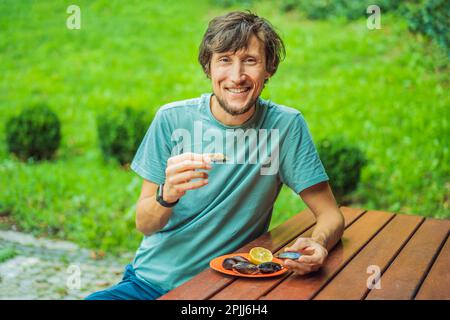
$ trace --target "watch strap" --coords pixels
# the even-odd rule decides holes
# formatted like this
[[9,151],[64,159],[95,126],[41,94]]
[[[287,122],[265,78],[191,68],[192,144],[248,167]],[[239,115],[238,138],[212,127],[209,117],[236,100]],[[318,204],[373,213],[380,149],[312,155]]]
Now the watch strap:
[[165,207],[169,208],[175,206],[178,202],[179,200],[176,201],[171,203],[164,201],[163,196],[163,194],[164,184],[160,184],[158,187],[156,195],[156,199],[158,203]]

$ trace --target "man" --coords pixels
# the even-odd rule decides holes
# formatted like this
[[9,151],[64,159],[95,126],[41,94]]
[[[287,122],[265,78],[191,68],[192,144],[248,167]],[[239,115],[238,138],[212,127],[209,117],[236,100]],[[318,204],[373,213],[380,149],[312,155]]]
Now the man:
[[235,12],[211,20],[200,47],[199,61],[212,84],[213,94],[203,94],[200,98],[171,103],[159,109],[130,167],[144,179],[137,207],[136,228],[145,235],[132,264],[128,265],[122,282],[112,288],[92,294],[88,299],[154,299],[185,282],[206,268],[211,259],[234,251],[267,231],[274,203],[283,184],[287,185],[301,197],[316,216],[317,222],[311,238],[299,238],[289,250],[303,252],[298,261],[286,260],[285,266],[301,275],[317,270],[324,262],[330,249],[338,242],[343,233],[344,221],[328,184],[328,178],[315,148],[304,118],[299,111],[260,98],[264,85],[275,72],[284,54],[283,42],[266,20],[251,13]]

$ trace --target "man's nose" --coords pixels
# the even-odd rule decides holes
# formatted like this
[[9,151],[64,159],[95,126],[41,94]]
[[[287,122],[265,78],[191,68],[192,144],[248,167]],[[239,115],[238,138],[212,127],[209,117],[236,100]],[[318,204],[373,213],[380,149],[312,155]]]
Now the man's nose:
[[235,83],[240,83],[244,81],[245,81],[245,72],[244,65],[240,62],[235,62],[232,67],[230,76],[230,80]]

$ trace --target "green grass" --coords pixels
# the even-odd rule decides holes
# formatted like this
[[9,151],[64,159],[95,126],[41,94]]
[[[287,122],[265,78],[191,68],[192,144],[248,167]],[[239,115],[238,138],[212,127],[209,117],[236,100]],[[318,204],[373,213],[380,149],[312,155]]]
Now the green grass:
[[0,248],[0,263],[2,263],[16,256],[19,253],[13,248],[10,247]]
[[[196,58],[199,43],[210,19],[229,10],[213,6],[209,1],[127,1],[78,1],[81,11],[81,30],[69,30],[65,27],[66,9],[70,3],[46,1],[8,1],[0,2],[0,133],[0,211],[9,213],[21,229],[33,233],[72,240],[83,246],[114,252],[136,249],[142,236],[134,229],[134,205],[139,194],[141,181],[135,174],[112,163],[104,163],[100,155],[96,131],[95,116],[111,106],[130,105],[152,113],[160,106],[172,101],[195,97],[210,90],[210,83],[203,74]],[[287,45],[287,57],[263,93],[263,97],[302,110],[315,140],[340,135],[359,145],[370,159],[355,197],[355,206],[438,217],[449,217],[449,155],[448,151],[449,85],[448,60],[442,52],[425,38],[411,35],[401,17],[383,16],[381,30],[368,30],[364,19],[347,24],[337,20],[310,22],[294,11],[284,15],[266,0],[252,7],[259,14],[269,19],[279,30]],[[5,120],[26,106],[44,100],[58,113],[62,121],[63,142],[55,161],[33,164],[21,164],[7,154],[4,133]],[[276,226],[305,207],[298,196],[285,187],[276,203],[271,227]]]

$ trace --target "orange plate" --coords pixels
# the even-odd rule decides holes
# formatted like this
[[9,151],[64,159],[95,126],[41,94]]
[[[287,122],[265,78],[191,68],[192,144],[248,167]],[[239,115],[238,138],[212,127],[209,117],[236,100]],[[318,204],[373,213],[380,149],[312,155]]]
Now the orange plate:
[[[284,267],[280,270],[276,272],[268,274],[257,274],[249,275],[236,272],[233,270],[228,270],[222,267],[222,262],[227,258],[235,256],[242,256],[248,259],[250,255],[247,253],[232,253],[234,254],[229,254],[218,257],[210,261],[210,267],[215,270],[222,273],[235,276],[244,277],[256,278],[269,277],[273,277],[281,275],[285,273],[288,269]],[[282,266],[282,260],[274,257],[272,261],[278,263]]]

